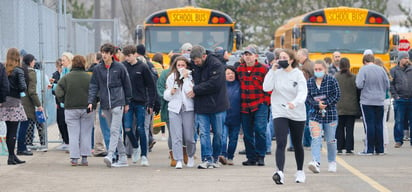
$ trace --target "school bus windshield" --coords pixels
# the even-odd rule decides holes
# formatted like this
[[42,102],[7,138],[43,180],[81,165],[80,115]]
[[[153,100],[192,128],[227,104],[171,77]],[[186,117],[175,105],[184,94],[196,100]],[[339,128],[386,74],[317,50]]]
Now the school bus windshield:
[[388,37],[389,33],[388,28],[380,27],[352,27],[344,26],[340,27],[334,26],[303,26],[302,29],[303,36],[302,37],[302,47],[306,47],[312,52],[330,52],[339,51],[343,53],[362,53],[366,49],[371,49],[375,53],[380,54],[387,53],[389,48],[389,44]]
[[146,38],[145,42],[147,51],[152,53],[157,52],[167,53],[173,50],[173,52],[180,52],[179,48],[185,43],[189,42],[193,45],[203,45],[206,49],[213,50],[217,47],[222,47],[230,52],[232,50],[233,42],[233,33],[230,27],[186,27],[188,26],[180,27],[159,27],[161,26],[152,27],[148,26],[146,29]]

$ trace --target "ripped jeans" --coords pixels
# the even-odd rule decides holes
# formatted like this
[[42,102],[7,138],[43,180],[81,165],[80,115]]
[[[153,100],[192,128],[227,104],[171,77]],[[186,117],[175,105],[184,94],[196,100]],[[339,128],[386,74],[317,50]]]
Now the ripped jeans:
[[324,132],[324,136],[327,144],[327,152],[328,162],[336,162],[337,144],[335,136],[337,125],[337,120],[329,123],[324,123],[322,124],[315,121],[310,120],[309,123],[310,131],[312,139],[311,145],[311,149],[312,159],[320,164],[320,160],[322,144],[322,131]]

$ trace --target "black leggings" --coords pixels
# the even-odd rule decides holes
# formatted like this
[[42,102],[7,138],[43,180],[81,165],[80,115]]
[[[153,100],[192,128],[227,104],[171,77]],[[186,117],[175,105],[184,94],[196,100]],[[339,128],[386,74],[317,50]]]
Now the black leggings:
[[283,171],[285,162],[285,150],[287,142],[287,137],[290,130],[291,138],[294,147],[296,164],[297,164],[297,170],[302,170],[304,158],[304,153],[302,143],[302,139],[305,123],[305,121],[294,121],[287,118],[275,118],[274,123],[276,138],[276,165],[279,171]]
[[69,144],[69,139],[67,125],[65,121],[64,109],[59,107],[57,109],[57,123],[59,131],[63,140],[64,144]]
[[16,143],[16,136],[19,122],[10,121],[6,121],[7,130],[6,137],[6,142],[9,154],[9,157],[14,157],[15,153],[14,151]]

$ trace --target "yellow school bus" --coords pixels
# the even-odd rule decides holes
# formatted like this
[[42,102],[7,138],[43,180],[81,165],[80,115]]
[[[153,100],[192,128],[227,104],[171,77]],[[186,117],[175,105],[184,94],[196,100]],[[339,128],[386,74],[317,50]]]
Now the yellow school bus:
[[174,53],[181,53],[180,49],[183,44],[188,42],[194,45],[201,45],[207,49],[212,51],[217,47],[222,47],[229,52],[236,51],[241,44],[242,36],[241,32],[235,29],[235,23],[230,16],[222,12],[215,10],[187,6],[187,7],[167,9],[153,13],[146,18],[143,26],[138,26],[136,30],[136,37],[139,43],[145,43],[146,50],[150,57],[156,52],[160,52],[164,54],[164,62],[168,64],[169,60],[167,56],[171,51]]
[[306,48],[310,51],[310,60],[323,59],[328,56],[332,58],[332,53],[336,51],[341,52],[341,57],[347,57],[351,63],[351,72],[356,74],[362,65],[363,53],[365,49],[371,49],[376,57],[380,58],[385,62],[385,66],[389,67],[390,63],[389,52],[389,32],[390,25],[387,18],[382,14],[371,10],[358,8],[344,7],[333,7],[318,10],[301,15],[291,19],[282,26],[277,29],[275,33],[275,48],[291,48],[296,50],[300,48]]

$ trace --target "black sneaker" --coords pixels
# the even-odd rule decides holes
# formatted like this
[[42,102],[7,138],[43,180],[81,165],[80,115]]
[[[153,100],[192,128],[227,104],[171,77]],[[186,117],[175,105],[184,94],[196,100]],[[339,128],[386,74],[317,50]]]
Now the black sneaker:
[[343,151],[342,153],[342,150],[337,150],[337,155],[342,155]]
[[265,165],[264,161],[264,157],[259,157],[257,163],[258,166],[264,166]]
[[289,147],[288,149],[287,147],[287,151],[292,152],[294,151],[294,148],[293,147]]
[[254,161],[247,159],[249,160],[247,160],[243,162],[242,161],[242,165],[247,166],[254,166],[258,163],[255,161]]

